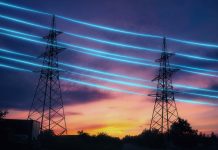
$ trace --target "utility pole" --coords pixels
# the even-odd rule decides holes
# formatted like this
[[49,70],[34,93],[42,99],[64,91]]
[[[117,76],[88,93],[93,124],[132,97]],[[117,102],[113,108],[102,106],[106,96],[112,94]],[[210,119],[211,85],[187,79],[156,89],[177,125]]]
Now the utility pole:
[[[43,57],[43,67],[41,68],[39,81],[38,82],[34,96],[31,107],[29,112],[28,119],[33,120],[39,121],[40,123],[40,130],[42,131],[49,130],[53,130],[56,135],[60,135],[67,134],[66,122],[65,118],[64,109],[61,90],[59,77],[58,62],[58,54],[64,49],[57,46],[57,36],[62,33],[56,30],[55,17],[53,14],[51,28],[48,35],[43,38],[47,40],[47,42],[46,51],[40,56]],[[58,68],[56,69],[53,68]]]
[[159,73],[158,74],[152,81],[157,81],[157,89],[156,94],[149,94],[149,96],[151,96],[155,97],[155,102],[153,110],[152,117],[150,125],[150,130],[154,129],[158,129],[161,133],[167,132],[169,129],[172,123],[174,123],[178,118],[178,114],[174,96],[174,92],[172,84],[172,77],[173,73],[177,71],[179,69],[172,69],[170,66],[169,59],[173,54],[167,52],[166,38],[164,36],[163,41],[163,51],[160,58],[155,61],[160,63]]

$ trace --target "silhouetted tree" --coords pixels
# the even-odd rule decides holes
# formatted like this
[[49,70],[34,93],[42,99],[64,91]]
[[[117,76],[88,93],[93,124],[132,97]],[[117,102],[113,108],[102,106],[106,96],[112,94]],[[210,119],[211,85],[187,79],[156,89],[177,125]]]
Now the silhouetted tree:
[[210,136],[210,140],[211,144],[217,144],[218,146],[218,139],[216,135],[215,135],[213,131]]
[[98,136],[99,137],[110,137],[107,133],[102,132],[98,133],[97,137]]
[[161,148],[165,147],[164,138],[164,134],[163,134],[158,130],[157,129],[147,130],[145,129],[139,136],[139,137],[143,143],[144,143],[149,147],[158,148],[163,147]]
[[165,147],[164,138],[164,134],[160,133],[159,130],[156,129],[150,130],[145,129],[140,135],[136,136],[127,136],[123,138],[123,142],[126,143],[136,144],[141,146],[153,148],[161,148]]
[[211,138],[215,138],[213,139],[217,138],[214,132],[211,133]]
[[102,132],[100,133],[95,137],[103,141],[110,141],[108,142],[112,141],[115,141],[120,139],[118,138],[107,135],[109,134]]
[[0,119],[1,119],[5,118],[8,113],[8,111],[2,110],[0,110]]
[[189,121],[179,118],[178,117],[178,121],[172,124],[169,132],[170,138],[173,143],[178,146],[183,147],[192,147],[196,146],[197,142],[197,130],[192,129],[191,125],[187,122]]
[[80,131],[79,131],[76,133],[80,136],[86,137],[90,136],[90,135],[82,130]]
[[188,121],[181,118],[178,118],[178,121],[172,124],[170,130],[171,133],[174,133],[182,135],[197,135],[197,130],[193,130],[191,126],[188,122]]

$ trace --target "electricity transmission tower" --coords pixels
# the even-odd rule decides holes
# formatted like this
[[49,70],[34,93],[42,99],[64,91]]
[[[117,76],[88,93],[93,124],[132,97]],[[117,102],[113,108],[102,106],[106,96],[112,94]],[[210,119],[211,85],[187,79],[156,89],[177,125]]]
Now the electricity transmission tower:
[[29,112],[28,119],[40,121],[40,130],[42,131],[49,130],[53,130],[56,135],[68,134],[67,133],[67,131],[65,118],[64,109],[61,90],[59,78],[59,70],[53,68],[58,68],[58,54],[64,49],[58,48],[57,43],[57,36],[62,33],[56,30],[55,19],[55,15],[54,17],[53,15],[51,28],[48,35],[43,38],[47,40],[47,46],[45,52],[40,56],[43,57],[43,67],[41,68],[39,81],[38,82],[31,107]]
[[166,42],[166,38],[164,36],[163,43],[163,51],[161,54],[161,58],[160,58],[155,61],[160,63],[159,73],[158,74],[152,81],[157,81],[157,89],[156,94],[149,94],[149,96],[151,96],[155,97],[155,102],[153,110],[151,122],[150,126],[150,130],[154,129],[158,129],[161,133],[163,133],[169,130],[171,124],[178,120],[178,114],[174,97],[174,93],[172,83],[172,77],[173,73],[177,71],[179,69],[172,69],[170,66],[169,59],[173,54],[167,52]]

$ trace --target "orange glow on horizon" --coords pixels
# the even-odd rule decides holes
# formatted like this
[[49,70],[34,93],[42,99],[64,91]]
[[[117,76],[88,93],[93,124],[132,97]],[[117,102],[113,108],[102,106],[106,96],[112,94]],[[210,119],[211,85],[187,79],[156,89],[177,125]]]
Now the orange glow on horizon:
[[[80,104],[74,104],[65,106],[66,117],[68,132],[68,134],[77,134],[77,132],[82,130],[92,135],[96,135],[103,132],[109,135],[122,138],[127,135],[135,135],[139,134],[146,128],[148,129],[153,108],[153,104],[151,100],[147,98],[133,95],[127,95],[117,94],[115,98],[109,99],[105,99],[88,103]],[[218,118],[218,112],[217,108],[213,107],[181,103],[177,103],[178,112],[180,117],[188,120],[191,124],[193,128],[203,132],[209,134],[213,131],[218,134],[217,123],[218,125],[218,120],[213,118]],[[23,119],[27,118],[28,111],[22,111],[11,109],[8,114],[7,118],[18,118]],[[214,115],[210,117],[206,116],[209,114],[213,113]]]

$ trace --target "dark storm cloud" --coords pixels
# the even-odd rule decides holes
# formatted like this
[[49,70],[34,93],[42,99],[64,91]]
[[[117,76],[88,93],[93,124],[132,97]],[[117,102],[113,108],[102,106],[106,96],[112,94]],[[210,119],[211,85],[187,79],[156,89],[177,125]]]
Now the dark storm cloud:
[[69,116],[74,115],[72,116],[76,115],[80,115],[78,116],[83,115],[83,113],[77,112],[65,112],[66,117],[67,116]]
[[1,70],[0,75],[1,81],[0,92],[0,108],[5,108],[9,109],[10,108],[21,109],[26,110],[30,108],[30,106],[34,92],[35,86],[31,80],[27,80],[33,78],[33,75],[31,74],[26,74],[20,73],[15,71]]
[[[24,74],[19,72],[13,71],[9,71],[1,70],[0,79],[4,78],[1,83],[0,90],[0,103],[1,101],[0,109],[5,108],[9,109],[11,108],[15,109],[28,110],[30,107],[33,97],[35,90],[36,84],[35,84],[38,79],[36,79],[40,76],[36,74],[35,75],[31,74]],[[108,98],[113,98],[111,97],[113,96],[106,92],[102,92],[100,91],[87,88],[78,87],[78,88],[73,89],[68,91],[64,91],[62,92],[64,103],[65,105],[72,104],[76,104],[87,103],[95,101],[97,101]],[[68,115],[81,115],[83,114],[76,113],[72,113]],[[21,80],[16,80],[19,79]],[[32,80],[27,80],[30,79]]]
[[88,88],[84,87],[76,87],[76,88],[68,90],[62,92],[64,96],[64,103],[68,105],[69,104],[79,104],[88,103],[101,100],[104,99],[112,98],[113,96],[111,95],[107,92],[102,92],[98,90]]
[[217,90],[218,92],[218,81],[214,83],[209,87],[209,88],[213,90]]

